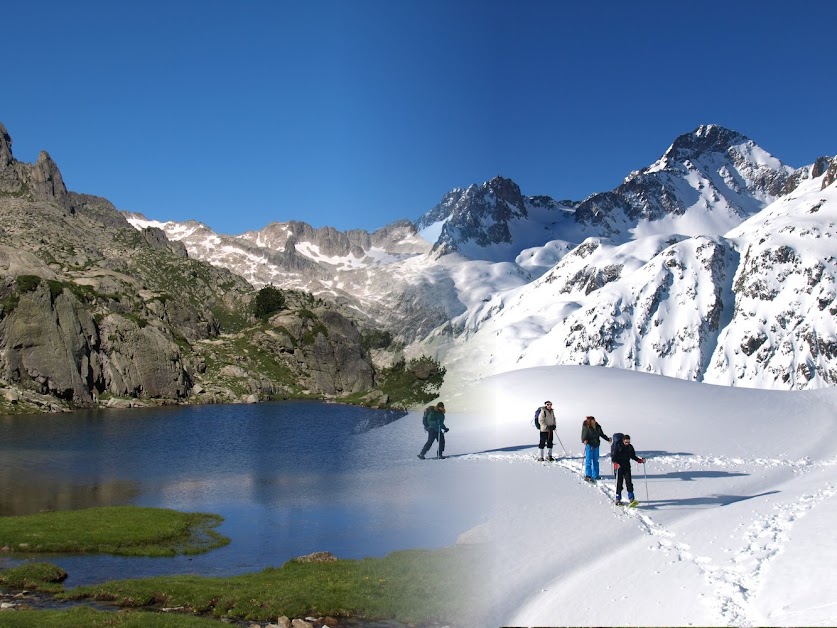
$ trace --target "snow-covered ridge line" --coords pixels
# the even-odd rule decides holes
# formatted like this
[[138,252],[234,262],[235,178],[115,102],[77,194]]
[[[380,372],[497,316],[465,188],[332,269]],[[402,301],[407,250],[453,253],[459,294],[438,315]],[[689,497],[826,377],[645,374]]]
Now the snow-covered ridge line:
[[676,139],[655,164],[630,174],[617,189],[576,202],[524,195],[515,183],[501,177],[452,191],[414,223],[402,221],[372,233],[313,228],[301,222],[278,223],[236,237],[219,235],[199,223],[163,223],[129,216],[135,227],[152,226],[183,242],[190,254],[239,273],[257,287],[271,283],[341,300],[376,326],[388,327],[407,346],[407,354],[431,353],[445,362],[451,382],[463,382],[522,367],[553,364],[603,365],[725,385],[793,389],[832,386],[837,382],[837,331],[834,327],[835,272],[833,258],[835,165],[828,157],[795,171],[740,133],[707,124]]

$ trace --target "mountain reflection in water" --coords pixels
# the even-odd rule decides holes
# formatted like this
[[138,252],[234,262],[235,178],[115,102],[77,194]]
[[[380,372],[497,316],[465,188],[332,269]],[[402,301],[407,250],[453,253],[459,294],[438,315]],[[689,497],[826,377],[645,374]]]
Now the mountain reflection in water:
[[[48,560],[69,572],[68,587],[117,578],[189,573],[211,576],[228,576],[280,565],[292,557],[326,549],[341,558],[380,556],[399,549],[442,546],[453,543],[464,527],[451,524],[452,513],[411,469],[404,456],[391,451],[389,435],[371,437],[377,429],[407,414],[320,402],[296,401],[240,405],[193,406],[82,412],[61,415],[0,417],[0,512],[3,516],[100,506],[131,504],[219,514],[225,519],[218,531],[233,540],[229,545],[206,554],[160,559],[96,555],[29,556],[19,553],[0,555],[0,569],[27,560]],[[416,450],[424,435],[416,424]]]

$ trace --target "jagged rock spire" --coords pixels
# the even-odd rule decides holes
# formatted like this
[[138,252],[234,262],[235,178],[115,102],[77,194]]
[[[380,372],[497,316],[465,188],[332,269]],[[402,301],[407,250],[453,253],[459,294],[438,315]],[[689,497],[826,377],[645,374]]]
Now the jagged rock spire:
[[11,148],[12,143],[12,139],[4,125],[0,121],[0,172],[9,165],[11,165],[14,160]]
[[17,161],[14,157],[12,151],[12,139],[5,126],[0,121],[0,191],[14,195],[25,196],[58,204],[73,213],[74,209],[71,199],[58,166],[46,151],[41,151],[35,164],[27,164]]
[[31,173],[30,186],[35,196],[46,200],[53,199],[63,205],[67,205],[68,201],[68,193],[61,174],[57,166],[50,156],[46,151],[40,151],[37,162],[32,166]]

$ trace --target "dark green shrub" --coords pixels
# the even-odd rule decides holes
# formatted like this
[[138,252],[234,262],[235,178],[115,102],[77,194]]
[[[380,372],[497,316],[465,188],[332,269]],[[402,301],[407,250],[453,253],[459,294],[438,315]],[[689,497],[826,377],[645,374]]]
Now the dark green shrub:
[[393,340],[392,335],[389,331],[381,330],[376,330],[369,332],[363,332],[361,339],[361,345],[365,350],[374,349],[383,349],[389,347]]
[[402,359],[391,367],[380,372],[378,378],[380,390],[390,397],[390,404],[395,407],[409,407],[426,404],[435,399],[444,379],[447,370],[438,362],[429,357],[424,356],[406,362]]
[[34,275],[18,275],[16,279],[17,290],[22,293],[25,292],[32,292],[38,287],[41,281],[41,277]]
[[260,289],[254,301],[254,313],[256,317],[262,320],[266,320],[273,314],[281,310],[284,306],[285,302],[285,298],[281,290],[269,285]]
[[54,280],[48,280],[47,282],[49,286],[51,299],[53,302],[63,291],[65,286],[62,282]]

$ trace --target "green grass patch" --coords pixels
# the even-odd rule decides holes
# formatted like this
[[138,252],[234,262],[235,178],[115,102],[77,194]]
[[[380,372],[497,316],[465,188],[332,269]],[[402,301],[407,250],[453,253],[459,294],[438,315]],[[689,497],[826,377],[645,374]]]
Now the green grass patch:
[[17,589],[32,589],[36,588],[40,590],[55,592],[63,590],[61,583],[66,579],[68,574],[60,567],[47,563],[35,562],[37,563],[27,563],[0,571],[0,585]]
[[248,338],[238,338],[233,343],[234,355],[240,356],[245,355],[250,366],[257,372],[267,379],[281,384],[292,385],[296,383],[296,378],[293,372],[284,362],[269,351],[255,344],[252,344]]
[[226,333],[232,333],[240,331],[248,327],[250,324],[248,317],[232,309],[221,304],[215,304],[209,309],[217,320],[222,331]]
[[205,628],[212,626],[218,628],[219,622],[213,619],[173,613],[165,613],[130,610],[122,610],[118,612],[99,611],[84,607],[78,607],[68,610],[25,610],[7,611],[0,614],[0,626],[14,628],[31,628],[36,626],[40,628]]
[[13,517],[0,517],[0,546],[8,546],[11,551],[69,553],[92,552],[139,556],[173,556],[179,554],[198,554],[226,545],[230,540],[213,530],[223,521],[219,515],[199,513],[185,513],[168,509],[119,506],[67,511],[49,512]]
[[278,568],[268,568],[261,572],[226,578],[212,578],[184,575],[109,582],[99,585],[79,587],[61,594],[62,598],[111,600],[122,606],[135,607],[165,606],[186,607],[194,612],[235,619],[267,621],[282,615],[297,617],[311,614],[374,619],[392,619],[403,622],[449,621],[465,623],[474,613],[474,579],[484,572],[486,556],[484,548],[477,546],[458,546],[439,550],[415,550],[396,552],[385,557],[318,563],[300,563],[293,560]]

